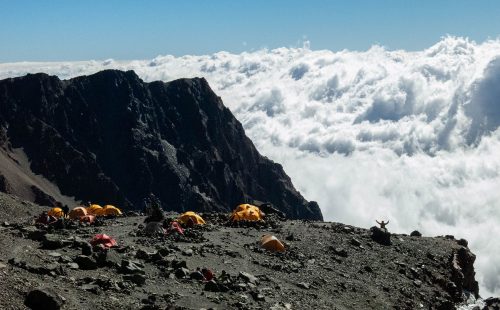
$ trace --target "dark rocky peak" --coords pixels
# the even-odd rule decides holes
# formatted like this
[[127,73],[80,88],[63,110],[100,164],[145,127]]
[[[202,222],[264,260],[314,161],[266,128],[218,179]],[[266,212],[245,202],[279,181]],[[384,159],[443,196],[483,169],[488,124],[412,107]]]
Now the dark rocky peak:
[[291,218],[322,219],[321,211],[315,202],[307,202],[295,189],[282,167],[259,154],[239,123],[203,78],[181,79],[166,83],[160,82],[145,83],[132,71],[105,70],[92,75],[61,81],[56,77],[43,74],[32,74],[22,77],[0,81],[0,127],[3,138],[1,142],[12,148],[23,148],[30,161],[30,169],[57,185],[63,194],[83,200],[115,204],[128,207],[139,207],[143,198],[151,192],[158,196],[165,208],[178,211],[191,209],[199,211],[227,211],[239,203],[254,199],[271,202]]

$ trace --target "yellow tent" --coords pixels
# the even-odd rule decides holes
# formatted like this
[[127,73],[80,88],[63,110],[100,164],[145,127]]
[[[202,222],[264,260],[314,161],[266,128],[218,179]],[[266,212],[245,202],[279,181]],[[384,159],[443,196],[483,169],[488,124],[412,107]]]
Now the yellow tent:
[[68,214],[70,219],[78,219],[83,216],[87,215],[87,210],[83,207],[77,207],[73,209]]
[[102,215],[109,216],[117,216],[122,215],[122,214],[121,210],[114,206],[110,205],[106,205],[102,211]]
[[47,214],[51,216],[53,216],[59,218],[64,216],[64,213],[62,209],[60,208],[55,207],[55,208],[50,209]]
[[87,213],[93,215],[99,216],[103,215],[102,213],[103,209],[100,205],[94,204],[91,205],[91,206],[87,208]]
[[191,222],[195,225],[201,225],[205,224],[205,222],[203,218],[194,212],[190,211],[189,211],[180,215],[180,217],[176,220],[180,223],[184,225],[186,225],[190,222]]
[[262,236],[260,244],[261,244],[261,247],[272,252],[285,252],[285,248],[282,242],[275,237],[275,236],[267,234]]
[[231,220],[234,221],[258,221],[262,220],[263,214],[258,207],[255,206],[250,204],[239,204],[233,212],[231,216]]

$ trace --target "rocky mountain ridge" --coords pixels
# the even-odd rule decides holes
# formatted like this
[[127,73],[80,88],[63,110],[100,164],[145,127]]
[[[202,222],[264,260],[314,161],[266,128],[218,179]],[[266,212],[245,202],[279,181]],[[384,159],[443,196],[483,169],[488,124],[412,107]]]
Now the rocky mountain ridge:
[[141,200],[152,192],[158,197],[166,210],[226,211],[243,202],[255,199],[270,202],[290,218],[322,220],[322,214],[316,202],[307,202],[294,187],[281,166],[260,155],[240,124],[211,89],[204,78],[182,79],[166,83],[160,82],[145,83],[132,71],[105,70],[92,75],[66,80],[40,73],[0,81],[0,142],[4,156],[9,164],[4,170],[0,164],[0,190],[18,195],[16,181],[11,181],[21,173],[13,172],[11,178],[5,171],[21,166],[13,153],[22,153],[29,163],[23,167],[28,177],[22,178],[32,180],[40,176],[56,187],[53,191],[39,185],[43,181],[28,183],[32,191],[31,197],[20,196],[46,205],[53,201],[87,201],[114,204],[127,208],[141,207]]

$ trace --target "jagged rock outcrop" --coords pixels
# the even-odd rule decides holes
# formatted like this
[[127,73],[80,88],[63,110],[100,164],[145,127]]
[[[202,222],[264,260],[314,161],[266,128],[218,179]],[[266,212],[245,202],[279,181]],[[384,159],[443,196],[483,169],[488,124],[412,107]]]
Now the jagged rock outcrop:
[[62,81],[56,77],[43,74],[31,74],[24,77],[0,81],[0,139],[6,151],[22,147],[30,161],[30,169],[56,184],[63,194],[81,200],[115,204],[127,207],[139,206],[142,199],[153,192],[167,209],[181,211],[189,209],[200,211],[227,211],[242,201],[253,199],[268,201],[292,218],[323,219],[316,202],[307,202],[295,189],[281,166],[260,155],[246,135],[243,128],[212,90],[204,78],[182,79],[167,83],[159,82],[145,83],[132,71],[107,70],[95,74]]
[[11,193],[11,187],[8,181],[5,177],[4,175],[0,174],[0,192],[7,193]]
[[453,254],[451,258],[452,274],[452,280],[456,287],[456,292],[450,294],[456,297],[459,301],[463,290],[470,292],[477,298],[479,294],[479,288],[478,283],[475,278],[474,264],[476,257],[467,247],[462,246]]

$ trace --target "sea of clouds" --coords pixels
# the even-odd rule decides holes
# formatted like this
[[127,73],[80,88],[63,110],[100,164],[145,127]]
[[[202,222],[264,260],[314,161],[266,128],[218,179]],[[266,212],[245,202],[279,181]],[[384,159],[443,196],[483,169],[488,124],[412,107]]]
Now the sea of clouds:
[[44,72],[67,78],[113,68],[135,71],[145,81],[161,80],[168,81],[183,77],[204,77],[240,121],[260,152],[283,165],[296,186],[307,199],[318,201],[326,220],[347,223],[367,228],[375,224],[375,219],[390,220],[389,229],[394,232],[408,233],[416,229],[428,236],[451,234],[469,240],[469,247],[477,254],[476,267],[481,296],[500,295],[500,128],[500,39],[477,43],[458,37],[447,37],[427,49],[413,52],[401,50],[390,51],[376,45],[364,52],[348,51],[311,50],[307,44],[300,48],[282,48],[233,54],[225,52],[199,56],[159,56],[151,60],[118,61],[117,60],[37,63],[31,62],[0,64],[0,78],[20,76],[30,72]]

